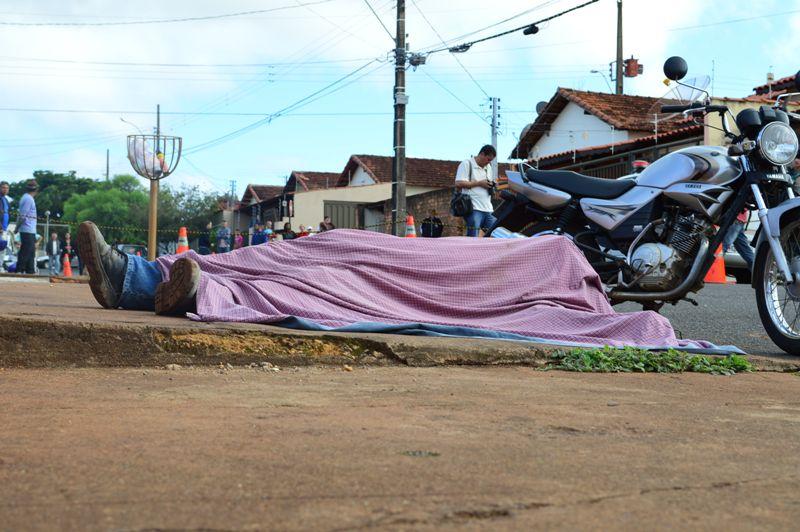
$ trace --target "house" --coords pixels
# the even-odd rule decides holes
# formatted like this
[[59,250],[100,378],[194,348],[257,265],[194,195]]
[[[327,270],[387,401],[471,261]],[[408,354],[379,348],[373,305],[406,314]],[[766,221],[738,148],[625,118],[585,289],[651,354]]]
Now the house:
[[[291,193],[293,201],[292,225],[309,224],[316,226],[325,216],[330,216],[335,226],[341,228],[380,228],[384,223],[383,209],[371,209],[363,207],[384,202],[392,197],[392,156],[358,154],[350,157],[335,182],[327,180],[328,188],[320,188],[320,179],[307,179],[307,189],[303,189],[301,176],[296,176],[298,184]],[[458,162],[416,158],[406,158],[406,194],[408,198],[421,194],[444,189],[451,190]]]
[[541,159],[552,155],[596,146],[613,145],[668,132],[685,127],[686,123],[682,116],[664,116],[659,114],[662,101],[657,98],[583,91],[559,87],[553,97],[541,109],[535,121],[524,128],[517,144],[510,155],[511,159]]

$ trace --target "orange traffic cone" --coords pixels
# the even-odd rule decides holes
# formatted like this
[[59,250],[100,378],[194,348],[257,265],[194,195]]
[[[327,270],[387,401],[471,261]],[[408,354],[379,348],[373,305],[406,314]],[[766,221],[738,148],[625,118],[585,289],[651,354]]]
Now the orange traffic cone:
[[181,227],[179,230],[178,244],[176,253],[179,254],[185,252],[189,250],[188,241],[187,231],[186,227]]
[[414,219],[412,215],[408,215],[406,219],[406,223],[405,238],[415,238],[417,237],[415,228],[415,224]]
[[720,245],[715,253],[715,258],[714,262],[704,278],[704,282],[709,283],[726,284],[727,282],[722,246]]
[[70,261],[70,255],[65,253],[63,257],[63,266],[62,277],[73,277]]

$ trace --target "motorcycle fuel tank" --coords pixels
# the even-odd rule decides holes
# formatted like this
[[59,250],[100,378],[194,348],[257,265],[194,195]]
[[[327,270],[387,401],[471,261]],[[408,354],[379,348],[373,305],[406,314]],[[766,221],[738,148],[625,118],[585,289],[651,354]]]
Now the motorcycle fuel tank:
[[727,150],[721,147],[707,146],[694,146],[676,151],[665,156],[648,166],[637,178],[637,185],[665,189],[677,183],[692,181],[718,185],[731,183],[743,173],[737,160],[727,155]]

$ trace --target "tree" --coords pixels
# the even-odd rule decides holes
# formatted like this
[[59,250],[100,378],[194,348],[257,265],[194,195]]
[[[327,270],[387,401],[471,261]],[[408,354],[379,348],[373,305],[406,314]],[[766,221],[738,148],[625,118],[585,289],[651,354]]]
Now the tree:
[[64,211],[64,219],[75,223],[79,223],[86,220],[91,220],[98,224],[108,241],[131,243],[145,242],[147,232],[147,219],[148,195],[142,190],[125,191],[119,188],[108,187],[103,189],[93,190],[83,195],[75,195],[66,202]]
[[[84,194],[98,187],[100,183],[90,178],[78,178],[73,170],[66,173],[55,173],[51,171],[40,171],[33,172],[33,177],[37,182],[39,189],[36,199],[37,209],[40,215],[49,210],[54,218],[64,213],[64,203],[75,194]],[[10,185],[10,195],[18,200],[24,194],[28,180],[23,180]]]

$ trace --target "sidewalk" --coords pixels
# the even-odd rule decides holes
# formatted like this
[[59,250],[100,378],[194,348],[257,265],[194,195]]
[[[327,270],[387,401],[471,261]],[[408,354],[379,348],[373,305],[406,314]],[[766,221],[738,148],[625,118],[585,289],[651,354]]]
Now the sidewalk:
[[375,334],[354,334],[300,331],[259,324],[199,323],[183,318],[157,316],[151,312],[108,310],[99,307],[86,284],[51,283],[45,278],[5,278],[0,278],[0,339],[11,348],[0,351],[0,367],[58,367],[161,366],[171,363],[202,366],[223,364],[242,365],[266,361],[281,366],[300,366],[320,364],[351,364],[428,366],[446,364],[512,364],[541,365],[553,347],[502,341],[422,337]]
[[[515,364],[539,366],[546,361],[548,353],[557,348],[551,345],[479,339],[422,337],[394,335],[297,331],[267,325],[193,322],[185,318],[157,316],[150,312],[107,310],[98,306],[86,284],[48,282],[47,278],[1,277],[0,282],[0,340],[10,348],[0,351],[0,367],[60,367],[161,366],[172,363],[202,366],[225,364],[237,366],[266,361],[281,366],[364,364],[373,365],[409,365],[414,366]],[[761,370],[800,370],[800,361],[762,357],[749,357]]]

